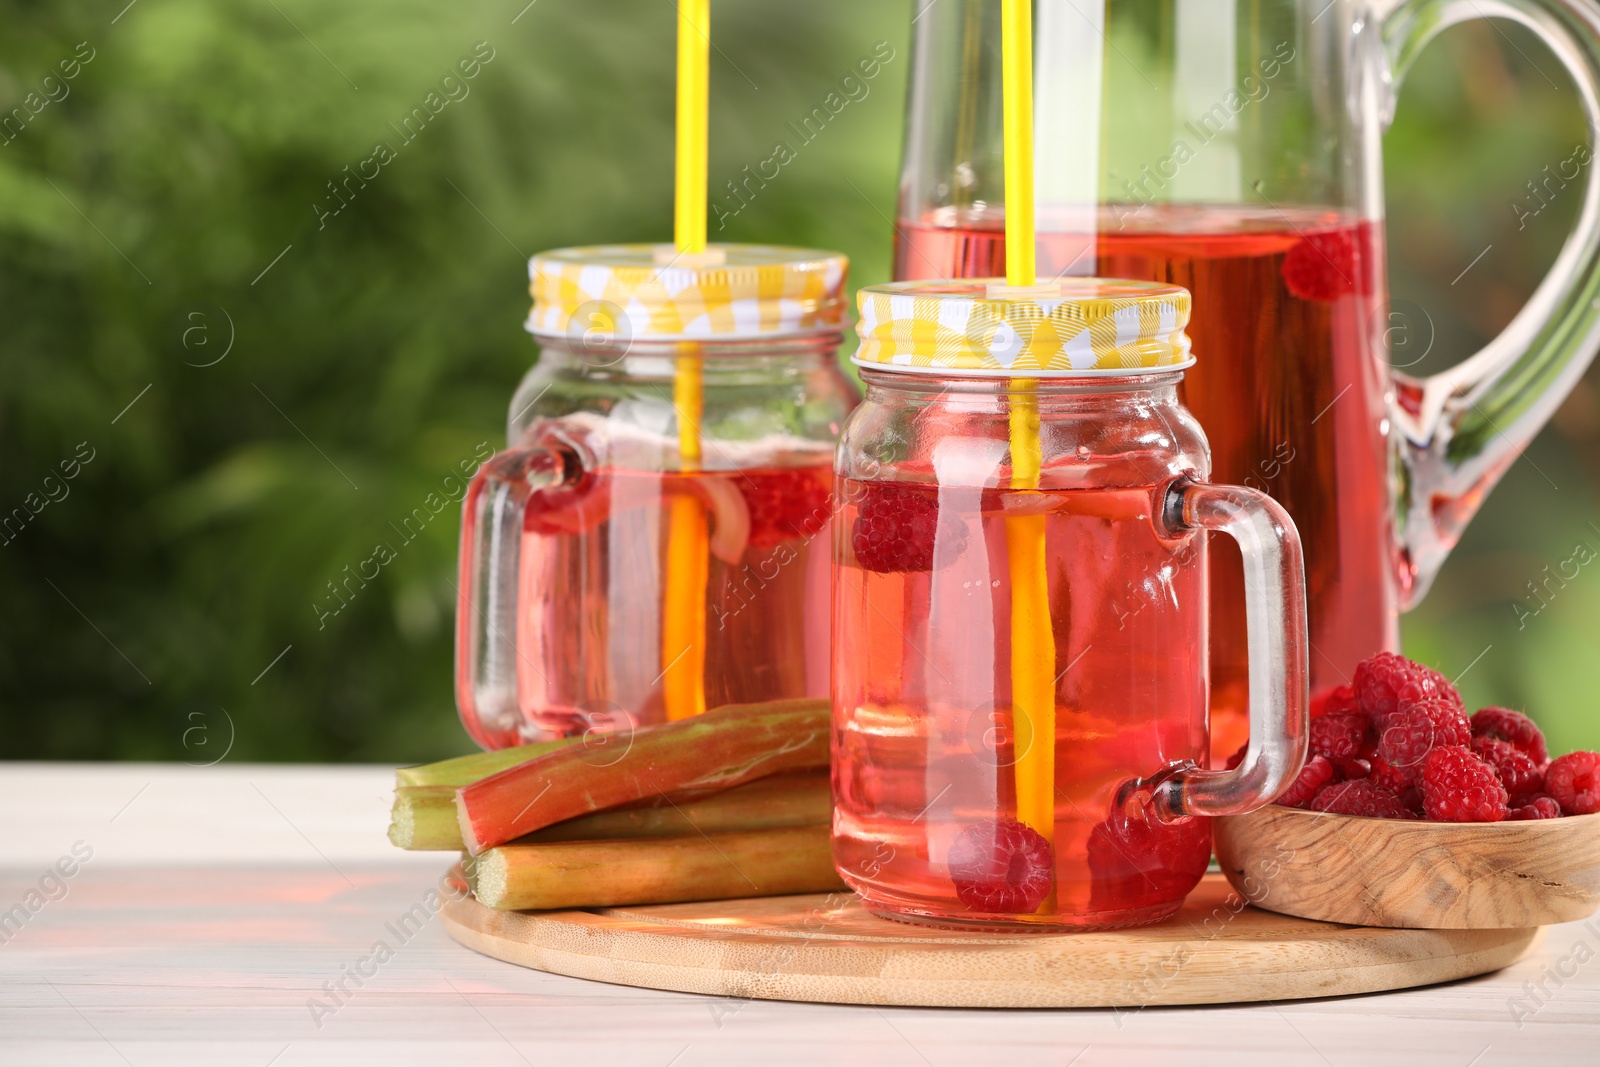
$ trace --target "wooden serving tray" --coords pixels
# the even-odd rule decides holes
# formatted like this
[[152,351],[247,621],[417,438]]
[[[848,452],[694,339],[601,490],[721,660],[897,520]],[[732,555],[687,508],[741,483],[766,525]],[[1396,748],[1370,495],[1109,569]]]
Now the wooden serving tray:
[[1037,1008],[1233,1003],[1369,993],[1431,984],[1489,973],[1522,959],[1541,938],[1541,929],[1421,930],[1354,927],[1299,919],[1247,907],[1220,875],[1207,875],[1178,914],[1163,923],[1126,930],[1067,934],[993,934],[920,927],[877,918],[849,894],[795,896],[552,912],[506,912],[487,908],[460,892],[459,870],[445,875],[441,921],[454,940],[488,956],[537,970],[624,985],[744,998],[905,1006]]

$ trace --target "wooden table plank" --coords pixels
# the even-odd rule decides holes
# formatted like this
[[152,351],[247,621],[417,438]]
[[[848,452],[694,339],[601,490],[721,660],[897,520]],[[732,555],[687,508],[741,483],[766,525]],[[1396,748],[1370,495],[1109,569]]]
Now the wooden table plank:
[[[394,854],[383,841],[388,770],[375,768],[0,765],[0,913],[39,891],[42,905],[0,948],[0,1064],[115,1065],[505,1064],[669,1066],[820,1063],[960,1067],[999,1062],[1016,1067],[1174,1062],[1230,1065],[1403,1063],[1425,1067],[1594,1063],[1600,1036],[1600,924],[1557,927],[1530,959],[1494,976],[1397,994],[1232,1008],[1001,1012],[854,1007],[729,1000],[619,987],[547,975],[489,960],[452,943],[432,917],[413,930],[399,922],[433,891],[443,858]],[[95,851],[59,889],[39,881],[76,840]],[[201,846],[215,849],[215,863],[193,861]],[[391,958],[369,968],[380,940]],[[344,978],[347,995],[330,996],[327,985]]]

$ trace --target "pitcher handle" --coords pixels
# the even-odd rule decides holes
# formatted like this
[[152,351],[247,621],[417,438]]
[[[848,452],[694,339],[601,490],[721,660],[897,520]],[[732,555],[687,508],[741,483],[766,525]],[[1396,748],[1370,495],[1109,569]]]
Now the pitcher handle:
[[[1600,343],[1600,178],[1593,163],[1584,186],[1581,216],[1552,268],[1521,312],[1483,349],[1451,369],[1421,380],[1395,372],[1389,415],[1405,476],[1397,511],[1401,607],[1407,610],[1419,602],[1482,500],[1582,377]],[[1419,51],[1446,27],[1479,18],[1498,17],[1516,21],[1539,35],[1574,77],[1591,131],[1600,129],[1600,9],[1590,0],[1405,0],[1379,4],[1382,43],[1387,54],[1393,94]],[[1563,185],[1579,176],[1558,176]]]
[[458,712],[470,736],[488,750],[522,743],[517,688],[517,606],[522,538],[527,507],[534,494],[574,483],[581,473],[581,461],[575,453],[547,446],[508,448],[482,464],[464,496],[457,591],[455,684]]
[[1149,779],[1127,783],[1118,799],[1126,814],[1141,806],[1163,822],[1191,816],[1239,815],[1269,804],[1295,780],[1305,761],[1309,729],[1308,646],[1304,568],[1299,536],[1290,515],[1272,498],[1249,488],[1213,485],[1181,479],[1168,488],[1161,517],[1162,535],[1178,537],[1193,531],[1225,532],[1238,543],[1244,563],[1249,667],[1249,743],[1241,762],[1231,770],[1208,770],[1180,763]]

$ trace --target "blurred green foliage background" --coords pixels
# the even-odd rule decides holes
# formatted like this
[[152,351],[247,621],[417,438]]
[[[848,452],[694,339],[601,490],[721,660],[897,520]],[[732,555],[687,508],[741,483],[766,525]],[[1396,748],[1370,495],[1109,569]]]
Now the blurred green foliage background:
[[[148,0],[46,4],[3,0],[0,107],[11,108],[78,61],[64,94],[0,140],[0,513],[52,482],[55,499],[0,547],[0,757],[211,760],[232,738],[232,759],[417,761],[467,750],[451,698],[452,573],[459,516],[449,507],[337,616],[320,618],[313,604],[464,460],[502,443],[505,407],[534,350],[524,334],[527,253],[566,244],[670,237],[674,7],[658,0],[476,0],[472,3]],[[1589,139],[1570,79],[1526,32],[1481,24],[1450,30],[1413,70],[1388,142],[1391,266],[1404,343],[1433,344],[1424,371],[1476,349],[1514,314],[1558,251],[1578,204],[1575,190],[1520,228],[1510,205],[1538,172]],[[912,5],[902,0],[720,0],[713,58],[713,188],[769,154],[785,123],[807,112],[882,40],[896,49],[881,75],[715,239],[795,243],[847,251],[858,283],[887,278]],[[1516,463],[1406,631],[1409,649],[1462,678],[1470,702],[1524,705],[1551,728],[1553,748],[1599,747],[1600,567],[1588,567],[1531,619],[1513,606],[1581,541],[1600,549],[1600,378],[1593,372],[1525,459]],[[479,69],[410,140],[394,128],[470,59]],[[329,191],[384,141],[397,151],[345,205]]]

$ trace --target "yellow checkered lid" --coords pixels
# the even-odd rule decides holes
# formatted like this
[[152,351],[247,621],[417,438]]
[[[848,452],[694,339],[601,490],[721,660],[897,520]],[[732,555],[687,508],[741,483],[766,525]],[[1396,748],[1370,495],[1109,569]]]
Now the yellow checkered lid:
[[1044,285],[1014,288],[992,279],[902,282],[864,287],[859,293],[859,347],[852,360],[859,366],[906,371],[1016,377],[1045,377],[1188,367],[1193,364],[1186,327],[1190,319],[1191,295],[1180,286],[1129,280],[1071,278]]
[[635,244],[567,248],[537,254],[529,262],[533,306],[525,326],[531,334],[548,337],[581,335],[596,325],[625,339],[658,341],[766,339],[843,330],[848,259],[840,253],[791,247],[731,244],[709,246],[705,253],[680,255],[672,245]]

